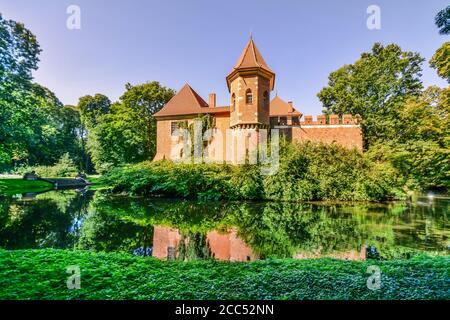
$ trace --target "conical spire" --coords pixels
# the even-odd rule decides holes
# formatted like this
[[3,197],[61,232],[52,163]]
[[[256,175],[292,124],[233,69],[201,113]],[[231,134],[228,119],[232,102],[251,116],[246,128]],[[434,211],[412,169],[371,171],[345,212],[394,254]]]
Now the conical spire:
[[244,72],[261,71],[265,76],[271,80],[271,87],[273,90],[275,74],[268,66],[255,44],[253,40],[252,35],[250,35],[250,38],[233,69],[227,77],[227,83],[229,88],[230,82],[236,75],[238,73],[242,71]]
[[242,52],[234,68],[234,69],[251,68],[263,68],[268,71],[273,72],[268,66],[254,42],[250,34],[250,38],[246,46]]

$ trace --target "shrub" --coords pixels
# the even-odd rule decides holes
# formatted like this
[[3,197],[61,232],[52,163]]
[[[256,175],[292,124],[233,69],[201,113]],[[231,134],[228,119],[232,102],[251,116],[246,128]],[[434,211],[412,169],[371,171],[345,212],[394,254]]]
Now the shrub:
[[267,176],[261,174],[261,168],[257,165],[183,164],[175,164],[169,161],[148,162],[116,168],[102,178],[103,182],[112,186],[113,191],[140,194],[157,195],[205,199],[250,199],[296,201],[313,200],[382,200],[403,197],[399,176],[395,169],[387,163],[379,163],[366,157],[356,150],[348,150],[336,144],[331,145],[307,143],[301,144],[294,144],[282,142],[280,150],[280,165],[276,174]]
[[78,172],[78,170],[73,161],[70,157],[68,153],[65,153],[55,165],[51,166],[37,166],[21,167],[14,172],[18,174],[23,174],[27,172],[35,171],[39,176],[44,177],[71,177],[75,176]]

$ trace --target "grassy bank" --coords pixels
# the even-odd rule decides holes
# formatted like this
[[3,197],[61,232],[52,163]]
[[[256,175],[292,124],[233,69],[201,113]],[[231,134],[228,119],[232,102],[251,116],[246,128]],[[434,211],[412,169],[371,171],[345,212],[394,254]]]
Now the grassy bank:
[[29,181],[21,179],[0,179],[0,194],[5,194],[9,195],[14,194],[19,194],[29,192],[39,192],[54,188],[52,184],[44,181]]
[[[52,189],[54,188],[52,184],[48,182],[38,180],[34,181],[23,180],[22,178],[11,178],[1,179],[0,177],[0,195],[10,195],[21,194],[31,192],[40,192]],[[100,181],[99,176],[88,176],[88,180],[91,184],[89,188],[92,190],[101,190],[109,187]],[[55,179],[59,179],[62,177],[56,177]]]
[[[171,262],[117,253],[96,253],[84,251],[46,250],[24,250],[10,251],[0,250],[0,299],[446,299],[450,299],[449,257],[419,257],[409,260],[355,262],[326,259],[310,260],[269,260],[246,263],[231,263],[208,261],[183,262],[177,261]],[[81,290],[68,290],[66,284],[67,280],[66,267],[78,264],[81,270]],[[367,289],[366,283],[369,276],[366,272],[369,265],[378,265],[381,269],[381,288],[375,291]]]

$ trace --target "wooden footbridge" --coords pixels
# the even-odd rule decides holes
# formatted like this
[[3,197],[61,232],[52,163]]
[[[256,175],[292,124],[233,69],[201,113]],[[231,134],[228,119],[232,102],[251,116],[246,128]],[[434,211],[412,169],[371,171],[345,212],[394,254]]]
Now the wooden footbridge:
[[38,177],[37,180],[44,181],[50,183],[54,186],[55,189],[76,188],[81,188],[90,185],[90,184],[87,180],[83,179],[75,178],[54,178],[56,179],[48,178],[44,178]]

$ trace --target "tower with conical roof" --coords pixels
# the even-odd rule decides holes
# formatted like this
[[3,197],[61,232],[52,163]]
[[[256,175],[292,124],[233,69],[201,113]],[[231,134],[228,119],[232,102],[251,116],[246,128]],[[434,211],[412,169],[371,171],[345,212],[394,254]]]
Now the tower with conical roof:
[[270,123],[269,118],[270,94],[274,87],[275,77],[275,73],[269,68],[255,44],[251,36],[247,44],[233,69],[226,78],[231,100],[230,103],[230,127],[234,129],[242,128],[249,129],[268,128]]

